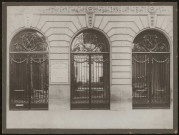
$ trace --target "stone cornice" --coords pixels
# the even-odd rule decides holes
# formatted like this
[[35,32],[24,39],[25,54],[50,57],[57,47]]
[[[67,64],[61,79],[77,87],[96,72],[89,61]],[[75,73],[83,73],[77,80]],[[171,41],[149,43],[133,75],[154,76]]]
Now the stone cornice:
[[96,14],[147,14],[151,13],[160,14],[172,14],[172,7],[170,6],[49,6],[51,7],[42,8],[44,9],[39,9],[37,15],[38,13],[41,14],[87,14],[91,13]]
[[[14,7],[8,7],[8,10],[10,14],[47,14],[52,15],[50,14],[59,15],[68,14],[72,15],[81,14],[97,14],[116,15],[124,15],[122,14],[129,15],[151,14],[164,15],[172,15],[173,10],[172,6],[16,6]],[[10,8],[10,12],[9,10]]]

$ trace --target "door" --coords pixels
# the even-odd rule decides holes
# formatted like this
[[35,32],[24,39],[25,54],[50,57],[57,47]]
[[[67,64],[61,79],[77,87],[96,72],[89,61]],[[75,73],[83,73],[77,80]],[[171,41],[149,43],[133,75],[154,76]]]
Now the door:
[[110,78],[109,71],[109,46],[108,48],[109,43],[106,37],[100,32],[96,30],[92,29],[86,29],[77,34],[73,40],[71,50],[71,109],[109,109],[110,105],[110,91],[109,76]]
[[48,107],[48,60],[43,58],[32,58],[32,55],[30,55],[23,60],[22,61],[23,56],[20,54],[13,54],[13,59],[11,53],[10,72],[10,108],[13,109],[47,109]]
[[72,54],[71,59],[72,57],[71,78],[71,108],[74,109],[109,109],[109,80],[108,76],[109,72],[109,54],[102,54],[104,53],[98,54],[99,53],[94,54],[90,53],[85,53],[81,54],[75,53],[77,54]]
[[12,38],[10,48],[9,47],[10,52],[9,57],[10,55],[10,61],[9,65],[10,69],[10,109],[14,110],[31,109],[48,109],[48,84],[49,80],[48,73],[48,47],[45,38],[41,33],[36,30],[32,29],[25,29],[19,32]]
[[133,107],[163,107],[168,106],[170,97],[169,89],[169,80],[170,76],[169,71],[169,55],[167,54],[133,54]]
[[29,106],[30,96],[30,74],[30,70],[28,62],[28,60],[25,56],[24,54],[11,54],[10,57],[10,109],[27,109],[31,106]]
[[30,92],[31,90],[30,96],[31,94],[30,103],[30,108],[33,109],[48,109],[48,93],[49,85],[48,68],[48,54],[35,54],[36,58],[31,58],[31,62],[29,68],[30,66]]
[[158,31],[154,30],[146,30],[142,32],[135,38],[132,56],[132,77],[133,99],[133,108],[168,108],[170,105],[170,60],[169,43],[167,39],[163,34]]

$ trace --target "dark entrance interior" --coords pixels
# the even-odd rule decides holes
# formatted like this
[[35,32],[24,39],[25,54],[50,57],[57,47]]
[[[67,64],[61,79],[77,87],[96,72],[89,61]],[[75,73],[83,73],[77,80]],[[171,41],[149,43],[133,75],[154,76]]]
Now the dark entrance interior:
[[25,29],[15,35],[11,42],[10,51],[10,105],[10,109],[16,110],[25,109],[48,109],[48,59],[47,44],[43,35],[37,31],[35,30],[29,29]]
[[106,38],[100,32],[93,30],[84,30],[76,36],[72,43],[71,62],[71,109],[109,109],[110,105],[110,101],[109,96],[110,96],[109,89],[109,58],[108,43]]
[[155,30],[147,30],[142,32],[136,37],[134,41],[134,45],[132,57],[133,75],[132,81],[133,91],[133,108],[168,108],[170,105],[170,60],[169,43],[165,36],[161,33]]

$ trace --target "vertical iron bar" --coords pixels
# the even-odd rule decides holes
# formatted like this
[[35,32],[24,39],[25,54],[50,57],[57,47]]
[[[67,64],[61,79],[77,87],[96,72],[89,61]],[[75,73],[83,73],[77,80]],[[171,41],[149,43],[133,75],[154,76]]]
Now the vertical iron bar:
[[29,110],[31,107],[31,93],[33,88],[33,84],[32,79],[33,75],[32,77],[33,70],[32,67],[33,69],[32,64],[32,58],[30,58],[30,82],[29,95]]
[[153,65],[152,60],[152,56],[153,55],[149,54],[149,71],[148,69],[149,75],[149,105],[151,108],[151,104],[152,98],[151,100],[152,96],[151,94],[152,90],[152,83],[151,83],[153,79],[152,78]]
[[91,109],[91,55],[89,53],[89,106]]

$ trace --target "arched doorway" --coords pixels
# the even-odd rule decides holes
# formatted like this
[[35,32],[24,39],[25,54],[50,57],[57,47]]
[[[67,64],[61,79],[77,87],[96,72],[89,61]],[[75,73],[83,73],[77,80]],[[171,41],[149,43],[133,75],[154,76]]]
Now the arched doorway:
[[49,75],[48,64],[48,46],[45,38],[41,33],[36,30],[32,29],[24,29],[16,34],[12,39],[10,45],[10,55],[9,53],[10,59],[10,64],[9,62],[10,68],[10,109],[48,109],[48,92],[49,80],[48,73]]
[[109,43],[107,39],[101,32],[91,29],[87,29],[77,34],[72,43],[71,52],[71,109],[109,109],[110,105],[110,83],[109,85],[110,72],[109,67],[110,69],[109,56]]
[[132,78],[133,96],[133,108],[148,107],[158,108],[161,107],[169,107],[170,105],[170,48],[169,43],[166,37],[160,32],[152,29],[153,30],[146,30],[140,33],[134,40],[134,46],[132,50],[132,70],[133,74]]

